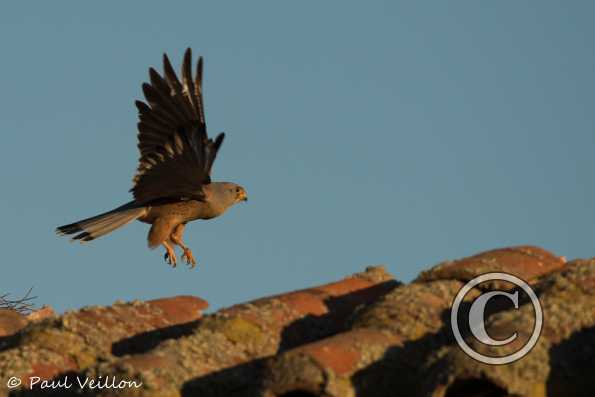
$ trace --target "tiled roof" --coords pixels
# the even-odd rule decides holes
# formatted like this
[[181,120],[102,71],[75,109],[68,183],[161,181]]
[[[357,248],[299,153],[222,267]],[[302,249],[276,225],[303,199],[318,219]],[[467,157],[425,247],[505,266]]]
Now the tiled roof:
[[[413,283],[403,284],[395,280],[381,267],[374,267],[336,282],[244,303],[201,316],[208,303],[197,297],[183,296],[143,302],[117,303],[108,307],[89,307],[57,316],[45,309],[26,318],[7,310],[0,311],[0,396],[8,394],[7,381],[13,376],[23,381],[22,386],[11,391],[15,395],[59,395],[69,393],[112,396],[424,396],[495,396],[512,394],[522,396],[595,396],[595,260],[576,260],[569,262],[540,248],[524,246],[490,251],[456,261],[444,262],[422,273]],[[528,355],[515,363],[497,366],[483,364],[468,357],[454,341],[449,320],[453,298],[465,283],[477,276],[492,271],[511,273],[529,282],[539,297],[544,313],[544,327],[538,343]],[[531,318],[532,305],[521,302],[520,309],[496,306],[488,309],[485,327],[492,338],[503,339],[516,332],[520,335],[508,348],[515,351],[534,329]],[[66,378],[132,380],[143,384],[138,388],[77,389],[30,390],[25,386],[32,375],[55,381]],[[489,289],[508,289],[512,286],[503,282],[481,284],[465,298],[465,303]],[[468,343],[479,352],[489,355],[492,347],[467,337]]]

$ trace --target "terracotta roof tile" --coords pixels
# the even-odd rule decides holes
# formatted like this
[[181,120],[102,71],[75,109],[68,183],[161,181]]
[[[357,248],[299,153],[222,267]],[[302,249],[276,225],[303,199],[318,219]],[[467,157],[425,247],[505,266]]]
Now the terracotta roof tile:
[[[203,318],[190,335],[169,343],[164,343],[147,353],[132,359],[125,357],[120,360],[91,369],[88,375],[95,376],[114,374],[127,379],[142,379],[144,389],[158,388],[172,393],[183,388],[187,393],[206,395],[209,389],[217,388],[223,395],[234,388],[255,389],[259,387],[262,358],[273,355],[279,351],[328,336],[344,330],[346,321],[356,308],[371,303],[394,288],[398,284],[383,268],[375,267],[340,281],[316,287],[260,299],[225,309]],[[145,362],[154,360],[156,356],[167,359],[167,366],[147,368]]]
[[[25,377],[34,375],[56,380],[66,375],[142,382],[141,388],[85,390],[89,395],[124,396],[328,396],[456,396],[517,394],[523,396],[559,395],[570,396],[595,395],[595,389],[590,372],[595,364],[595,259],[569,261],[537,247],[522,246],[489,251],[455,261],[444,262],[424,272],[411,284],[398,284],[383,268],[375,267],[333,283],[259,299],[220,310],[202,318],[200,313],[208,304],[196,297],[183,297],[83,309],[56,317],[47,309],[27,318],[0,311],[0,396],[6,393],[5,384],[9,376]],[[541,337],[528,356],[511,365],[489,366],[472,360],[456,345],[450,327],[450,311],[454,297],[465,283],[478,275],[494,271],[511,273],[531,283],[541,302],[544,313],[544,325]],[[485,312],[487,334],[497,339],[517,332],[518,338],[505,349],[514,350],[524,343],[532,329],[531,307],[525,298],[517,310],[496,300]],[[511,288],[511,283],[484,283],[471,290],[461,305],[468,308],[472,300],[487,290]],[[465,332],[466,341],[481,353],[495,353],[490,346],[481,344]]]
[[312,395],[337,396],[355,396],[359,392],[366,389],[365,383],[351,382],[359,375],[361,370],[380,361],[385,355],[390,354],[391,350],[402,347],[404,340],[393,334],[373,329],[360,328],[348,331],[319,341],[304,345],[280,354],[271,359],[263,376],[263,395],[268,397],[281,396],[299,391],[311,393]]
[[[417,371],[417,366],[411,364],[419,361],[426,355],[447,343],[449,335],[445,332],[444,314],[463,283],[456,280],[447,280],[401,285],[358,313],[352,321],[351,330],[281,354],[269,363],[269,368],[264,377],[266,394],[272,396],[305,390],[329,396],[366,395],[377,395],[383,391],[389,395],[390,390],[400,389],[406,395],[415,395],[415,385],[419,383],[421,375]],[[390,377],[390,382],[379,378],[380,371],[367,371],[367,367],[386,366],[387,359],[401,377]],[[322,375],[311,380],[322,378],[323,382],[297,382],[296,379],[306,379],[316,367]],[[341,352],[345,361],[352,364],[342,368],[338,364]],[[412,343],[416,343],[415,349],[408,348]],[[300,365],[289,365],[296,360]],[[469,294],[469,299],[478,292]]]
[[[483,383],[486,389],[501,390],[505,393],[524,396],[543,395],[586,396],[595,395],[595,384],[592,375],[595,364],[595,289],[591,288],[595,275],[595,260],[571,262],[563,271],[553,273],[542,280],[535,288],[539,293],[540,302],[544,313],[544,326],[539,341],[526,357],[511,364],[495,366],[484,364],[469,358],[455,344],[443,352],[436,352],[427,358],[427,363],[432,363],[424,387],[423,395],[439,396],[450,395],[473,384]],[[503,339],[517,332],[518,336],[514,343],[498,348],[497,354],[501,355],[508,349],[511,353],[519,349],[529,337],[533,330],[533,305],[522,305],[519,310],[509,310],[489,316],[486,323],[486,330],[494,339]],[[469,337],[467,342],[478,352],[488,355],[496,355],[496,350]]]
[[0,392],[9,377],[16,376],[24,380],[35,375],[47,379],[69,371],[77,371],[94,364],[97,360],[110,358],[113,345],[128,343],[127,339],[152,331],[194,321],[200,318],[202,309],[207,307],[206,301],[195,297],[176,297],[144,302],[118,303],[108,307],[90,307],[67,313],[62,316],[31,323],[16,334],[0,342]]
[[532,246],[518,246],[516,247],[504,248],[487,251],[473,256],[453,261],[445,261],[420,274],[416,280],[420,282],[454,279],[466,282],[482,274],[490,272],[503,272],[511,274],[531,283],[543,275],[563,267],[566,261],[565,257],[559,257],[541,248]]
[[52,307],[46,305],[38,309],[33,311],[26,316],[27,321],[31,322],[35,321],[39,321],[48,318],[56,316],[56,314]]
[[10,309],[0,309],[0,337],[5,337],[11,335],[15,333],[27,325],[28,322],[25,316],[14,310]]

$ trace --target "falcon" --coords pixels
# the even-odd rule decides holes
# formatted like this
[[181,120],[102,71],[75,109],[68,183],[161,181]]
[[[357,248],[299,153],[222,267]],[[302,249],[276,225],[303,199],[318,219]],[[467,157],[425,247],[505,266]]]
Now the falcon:
[[211,181],[211,169],[225,136],[222,132],[213,139],[207,136],[202,94],[203,59],[199,57],[194,78],[192,74],[192,55],[189,47],[185,53],[181,69],[181,83],[165,53],[163,57],[163,76],[153,69],[149,69],[150,83],[145,83],[141,86],[147,102],[135,101],[139,112],[138,133],[139,163],[130,191],[133,195],[133,200],[111,211],[73,223],[57,227],[56,232],[60,235],[73,235],[72,241],[88,242],[111,232],[135,220],[150,224],[151,228],[148,234],[148,246],[153,249],[161,245],[165,248],[164,260],[175,268],[177,262],[174,246],[182,249],[182,258],[192,269],[197,264],[191,250],[184,243],[183,236],[186,225],[189,221],[211,219],[219,216],[236,203],[247,201],[247,193],[243,187],[235,183]]

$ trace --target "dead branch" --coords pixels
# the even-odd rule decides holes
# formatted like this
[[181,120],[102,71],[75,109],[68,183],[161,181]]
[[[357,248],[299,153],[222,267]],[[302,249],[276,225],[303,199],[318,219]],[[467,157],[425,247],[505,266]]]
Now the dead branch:
[[35,309],[35,305],[31,302],[38,297],[34,296],[31,296],[32,288],[30,288],[24,296],[20,298],[16,299],[11,299],[10,294],[6,294],[0,295],[0,309],[11,309],[16,311],[24,315],[30,314]]

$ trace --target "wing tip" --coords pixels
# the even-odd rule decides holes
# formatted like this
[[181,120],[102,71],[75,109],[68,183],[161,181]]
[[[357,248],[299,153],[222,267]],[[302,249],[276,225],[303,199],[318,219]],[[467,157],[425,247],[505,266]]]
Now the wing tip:
[[[150,111],[150,107],[144,102],[140,100],[135,100],[135,105],[137,108],[137,109],[141,114]],[[139,123],[140,125],[140,121],[137,125],[137,128]]]
[[153,67],[149,67],[149,75],[150,79],[154,79],[156,77],[161,77],[157,71]]
[[184,55],[183,60],[183,64],[186,68],[187,67],[191,66],[192,62],[192,52],[190,47],[188,47],[185,52]]

